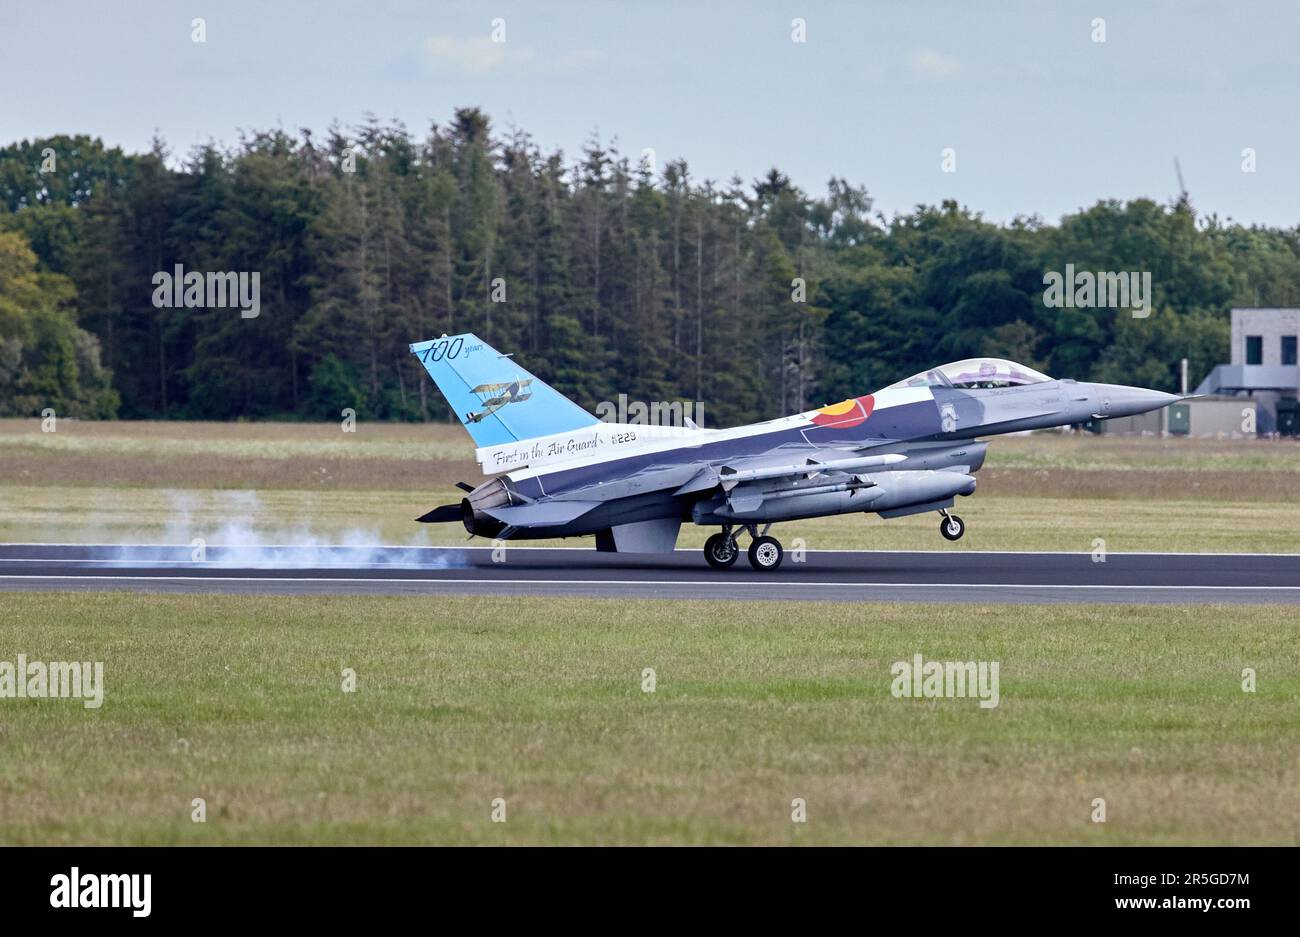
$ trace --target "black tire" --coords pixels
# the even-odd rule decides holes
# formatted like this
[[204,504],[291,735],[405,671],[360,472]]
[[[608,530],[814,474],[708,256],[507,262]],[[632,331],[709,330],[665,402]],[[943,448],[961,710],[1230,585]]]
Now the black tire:
[[753,569],[764,572],[770,572],[776,570],[781,564],[783,557],[783,550],[780,543],[775,538],[768,536],[760,536],[752,541],[748,550],[749,561]]
[[739,555],[739,549],[734,538],[727,534],[717,533],[708,538],[704,547],[704,553],[706,560],[710,566],[716,569],[726,569],[734,565]]
[[965,528],[964,521],[959,517],[955,515],[949,515],[941,520],[940,527],[940,531],[943,537],[950,541],[959,541],[964,534]]

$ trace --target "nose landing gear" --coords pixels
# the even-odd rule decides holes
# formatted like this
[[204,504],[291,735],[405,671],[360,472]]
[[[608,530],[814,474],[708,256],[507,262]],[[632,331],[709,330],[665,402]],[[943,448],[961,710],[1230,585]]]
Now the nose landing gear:
[[[755,525],[744,525],[751,538],[748,553],[749,562],[755,570],[763,572],[775,571],[781,564],[784,554],[782,546],[776,538],[767,535],[770,523],[760,536]],[[705,559],[714,569],[726,569],[734,565],[740,554],[740,549],[730,527],[724,527],[722,531],[709,537],[704,546]]]
[[783,558],[783,548],[776,538],[769,536],[759,536],[752,541],[748,550],[748,556],[751,566],[757,571],[773,571],[779,567]]
[[957,541],[964,535],[965,529],[964,521],[959,516],[951,514],[945,509],[938,512],[942,515],[940,530],[942,536],[949,541]]

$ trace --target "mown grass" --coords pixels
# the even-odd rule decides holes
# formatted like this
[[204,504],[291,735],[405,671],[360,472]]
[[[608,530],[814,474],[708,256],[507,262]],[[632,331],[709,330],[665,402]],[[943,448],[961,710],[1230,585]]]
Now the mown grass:
[[[344,433],[339,424],[93,423],[61,421],[55,433],[41,433],[39,420],[4,420],[0,422],[0,541],[116,542],[133,541],[188,543],[196,537],[219,543],[231,523],[273,542],[297,542],[308,536],[331,540],[353,533],[380,543],[458,545],[466,540],[458,525],[423,527],[412,520],[434,505],[460,500],[457,480],[481,481],[468,439],[460,427],[359,423],[355,433]],[[1300,448],[1294,440],[1208,440],[1102,437],[1050,433],[994,440],[976,495],[957,506],[969,525],[966,539],[953,547],[938,537],[933,515],[890,521],[860,514],[780,525],[776,531],[788,545],[799,539],[810,549],[1004,549],[1090,551],[1100,538],[1109,550],[1272,552],[1300,551]],[[709,531],[686,527],[680,545],[698,547]]]
[[[437,504],[458,501],[462,494],[453,488],[419,493],[404,491],[259,491],[115,489],[0,485],[0,542],[190,543],[196,536],[211,544],[259,541],[268,544],[347,541],[408,545],[491,545],[480,537],[470,542],[460,524],[421,525],[412,519]],[[1179,500],[1121,501],[1084,497],[1035,498],[979,494],[959,501],[956,509],[967,523],[967,535],[955,545],[941,538],[935,514],[889,520],[858,514],[778,524],[774,530],[788,549],[993,550],[1092,552],[1101,539],[1107,551],[1196,552],[1300,552],[1300,503]],[[715,528],[683,526],[678,547],[696,549]],[[560,541],[529,541],[527,545],[593,546],[592,537]]]
[[[357,423],[355,432],[343,432],[340,424],[126,422],[100,423],[58,422],[56,432],[44,433],[36,420],[0,420],[0,485],[86,487],[427,492],[481,479],[469,438],[459,426]],[[1111,499],[1187,499],[1292,501],[1300,475],[1300,444],[1295,440],[1235,440],[1098,437],[1087,434],[1042,433],[1030,436],[995,438],[980,478],[983,493],[1023,497],[1087,496]]]
[[[0,700],[0,843],[1296,843],[1300,833],[1300,624],[1291,608],[763,603],[470,598],[256,597],[95,594],[9,594],[0,605],[0,658],[103,660],[107,695],[99,711],[72,701]],[[920,652],[928,659],[999,661],[1001,703],[987,711],[971,700],[901,700],[890,695],[890,664]],[[792,799],[806,800],[808,823],[791,823]],[[1106,798],[1107,823],[1090,822],[1095,797]],[[207,800],[207,823],[190,821],[195,797]],[[507,822],[491,823],[492,800],[506,799]],[[1258,692],[1242,693],[1241,671],[1257,671]],[[357,692],[340,690],[344,667],[357,671]],[[656,692],[642,692],[643,669],[656,670]]]

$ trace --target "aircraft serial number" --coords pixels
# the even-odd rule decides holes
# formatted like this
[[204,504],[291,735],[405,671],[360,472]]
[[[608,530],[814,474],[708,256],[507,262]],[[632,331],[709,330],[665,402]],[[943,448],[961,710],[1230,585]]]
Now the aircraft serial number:
[[637,437],[635,432],[616,433],[611,437],[611,441],[615,444],[625,443],[635,441]]

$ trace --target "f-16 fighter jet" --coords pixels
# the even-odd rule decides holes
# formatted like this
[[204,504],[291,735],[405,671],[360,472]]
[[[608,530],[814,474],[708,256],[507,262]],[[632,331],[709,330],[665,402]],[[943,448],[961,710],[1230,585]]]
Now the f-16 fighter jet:
[[1026,366],[995,358],[967,359],[928,370],[869,394],[783,418],[729,429],[651,426],[602,422],[472,334],[461,334],[410,345],[475,442],[477,460],[488,480],[476,487],[460,483],[467,497],[421,516],[419,522],[461,522],[472,535],[511,540],[593,536],[599,551],[627,553],[672,552],[683,522],[720,528],[704,545],[705,560],[718,570],[732,566],[739,556],[738,533],[748,534],[748,562],[759,571],[778,569],[784,548],[769,532],[775,522],[864,511],[888,518],[933,511],[940,515],[939,533],[951,542],[962,538],[966,525],[952,510],[956,497],[972,495],[988,443],[978,437],[1127,416],[1158,409],[1180,399],[1177,395],[1142,388],[1054,379]]

